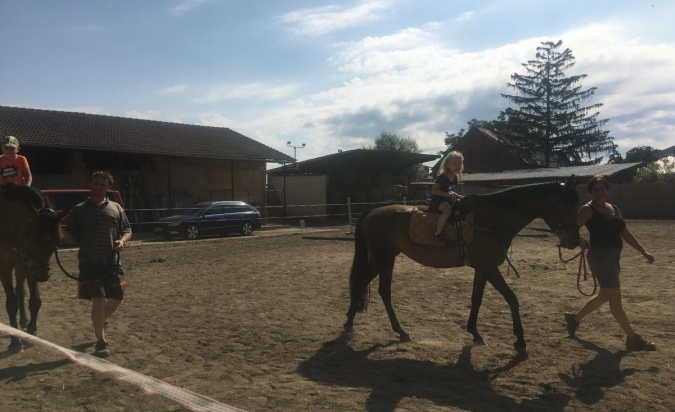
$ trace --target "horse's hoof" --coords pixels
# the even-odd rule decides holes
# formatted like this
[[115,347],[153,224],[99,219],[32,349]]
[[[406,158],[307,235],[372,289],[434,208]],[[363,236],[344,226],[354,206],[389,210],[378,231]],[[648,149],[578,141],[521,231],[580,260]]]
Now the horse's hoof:
[[353,328],[353,324],[349,323],[345,323],[343,326],[343,327],[346,332],[352,332]]
[[13,353],[17,353],[22,352],[24,348],[22,342],[19,340],[12,339],[9,345],[8,346],[8,352]]
[[487,346],[487,342],[481,337],[482,338],[477,338],[473,340],[473,345],[478,346]]
[[404,333],[406,334],[400,334],[400,341],[403,342],[409,342],[413,341],[413,339],[410,334]]
[[526,358],[528,356],[527,352],[526,345],[517,343],[514,343],[514,348],[518,357],[522,357]]

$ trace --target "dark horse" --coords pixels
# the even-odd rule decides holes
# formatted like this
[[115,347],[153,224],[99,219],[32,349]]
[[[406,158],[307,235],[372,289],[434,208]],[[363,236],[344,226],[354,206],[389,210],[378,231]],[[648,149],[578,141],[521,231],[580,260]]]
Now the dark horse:
[[[510,308],[513,320],[513,332],[517,339],[513,346],[518,353],[526,353],[526,346],[519,311],[519,303],[514,293],[504,279],[498,267],[504,262],[513,237],[534,219],[540,217],[558,237],[561,246],[571,249],[579,245],[579,233],[576,218],[578,195],[576,191],[576,180],[572,175],[565,184],[556,182],[526,185],[484,195],[470,195],[460,201],[460,210],[463,215],[474,210],[474,240],[465,247],[469,264],[475,271],[467,331],[472,334],[476,343],[484,342],[477,329],[477,318],[487,281],[502,294]],[[409,236],[412,206],[390,205],[369,210],[361,214],[355,230],[355,253],[350,276],[350,288],[351,302],[344,327],[347,331],[351,331],[356,313],[365,310],[369,299],[369,284],[375,277],[380,276],[378,292],[383,301],[393,329],[403,341],[411,340],[409,334],[403,330],[396,317],[391,300],[392,273],[396,256],[402,253],[422,265],[439,268],[462,267],[459,250],[456,246],[430,246],[413,243]]]
[[[41,304],[38,282],[48,281],[49,275],[49,265],[53,254],[60,240],[59,222],[68,212],[56,213],[43,193],[36,189],[26,186],[18,186],[9,184],[0,193],[0,280],[6,295],[6,307],[9,317],[10,326],[23,329],[32,334],[37,334],[37,317]],[[24,303],[26,282],[30,292],[29,304],[30,322],[27,318]],[[21,340],[12,336],[10,347],[22,347]],[[16,285],[14,282],[13,271],[16,278]],[[17,312],[20,318],[17,324]]]

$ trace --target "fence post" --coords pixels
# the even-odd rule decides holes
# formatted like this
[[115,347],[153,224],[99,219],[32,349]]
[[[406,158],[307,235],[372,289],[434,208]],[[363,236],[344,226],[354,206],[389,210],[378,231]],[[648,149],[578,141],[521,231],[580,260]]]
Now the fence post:
[[348,234],[353,234],[352,214],[350,197],[348,197],[347,200],[348,212],[349,226],[349,230]]

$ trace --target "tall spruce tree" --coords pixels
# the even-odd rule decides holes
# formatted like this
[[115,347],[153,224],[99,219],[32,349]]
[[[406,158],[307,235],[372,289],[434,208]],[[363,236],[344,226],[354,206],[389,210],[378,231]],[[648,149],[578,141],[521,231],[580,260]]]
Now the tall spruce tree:
[[522,64],[526,71],[523,75],[515,73],[511,77],[513,83],[507,83],[508,87],[516,91],[517,95],[500,94],[505,98],[516,104],[518,109],[508,108],[500,114],[500,118],[504,119],[512,131],[520,131],[515,135],[522,140],[522,144],[532,148],[543,155],[543,162],[546,167],[594,164],[602,160],[601,154],[611,154],[616,152],[616,146],[608,132],[600,129],[608,120],[598,120],[600,103],[582,106],[582,102],[592,97],[597,89],[594,87],[582,91],[581,81],[588,76],[584,74],[567,77],[564,72],[575,64],[571,50],[567,48],[561,52],[562,39],[557,42],[547,41],[537,48],[536,59]]

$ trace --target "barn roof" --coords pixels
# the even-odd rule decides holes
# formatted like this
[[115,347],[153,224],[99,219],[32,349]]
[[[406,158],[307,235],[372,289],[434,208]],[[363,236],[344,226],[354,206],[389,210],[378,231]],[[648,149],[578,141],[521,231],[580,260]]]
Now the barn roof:
[[275,163],[293,161],[291,157],[228,128],[204,126],[81,113],[0,106],[0,130],[3,135],[15,135],[23,146],[110,151],[115,152],[184,157],[237,160],[251,160]]
[[324,174],[334,170],[347,170],[351,169],[372,171],[385,170],[389,170],[401,167],[419,164],[438,159],[440,155],[434,155],[404,152],[387,151],[364,149],[354,149],[299,162],[296,163],[292,166],[280,167],[268,170],[269,175],[277,175],[285,173],[304,174]]
[[599,174],[603,174],[607,176],[611,176],[621,172],[628,171],[642,165],[642,163],[623,163],[619,164],[610,164],[579,166],[548,168],[541,168],[507,171],[492,173],[486,173],[464,174],[462,178],[464,182],[514,181],[522,181],[527,180],[531,181],[552,180],[561,179],[573,175],[582,178],[587,178]]
[[659,160],[669,156],[671,156],[675,157],[675,146],[672,146],[655,153],[655,158]]

